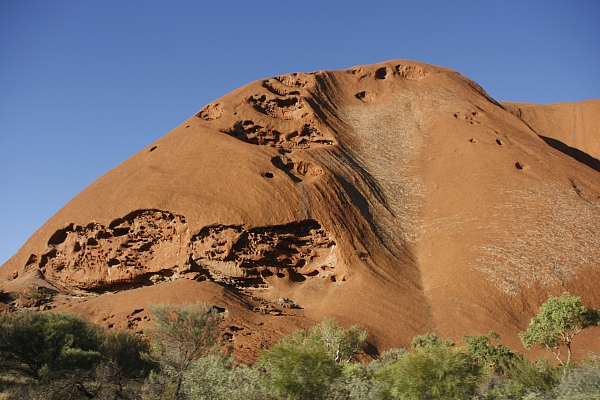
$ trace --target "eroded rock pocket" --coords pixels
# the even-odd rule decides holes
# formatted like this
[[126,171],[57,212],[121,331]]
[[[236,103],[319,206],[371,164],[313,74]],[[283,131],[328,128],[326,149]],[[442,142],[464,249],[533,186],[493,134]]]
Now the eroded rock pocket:
[[396,73],[403,78],[412,79],[419,79],[424,77],[428,74],[423,68],[417,65],[402,64],[398,64],[396,67]]
[[196,116],[205,120],[210,121],[220,118],[223,114],[223,105],[220,103],[213,103],[206,106],[197,113]]
[[281,277],[297,283],[320,274],[329,275],[335,272],[335,242],[317,221],[310,220],[281,225],[246,229],[241,226],[230,226],[222,225],[206,227],[196,234],[191,233],[184,216],[158,210],[140,210],[113,221],[107,226],[94,222],[84,226],[72,224],[55,232],[48,240],[48,251],[42,254],[32,254],[23,269],[37,268],[50,282],[60,283],[63,287],[80,289],[96,292],[125,289],[183,278],[198,280],[207,279],[242,286],[262,286],[270,278]]
[[288,120],[307,117],[308,113],[308,108],[305,101],[299,97],[295,96],[272,97],[262,94],[264,95],[255,95],[248,98],[248,102],[252,104],[256,110],[275,118],[285,119]]
[[383,67],[378,69],[377,69],[375,73],[375,79],[380,80],[382,80],[386,78],[387,74],[387,68]]
[[313,126],[306,124],[302,125],[300,129],[289,131],[291,132],[281,132],[273,128],[257,124],[251,120],[245,120],[236,122],[231,130],[223,132],[251,144],[269,146],[278,148],[293,149],[303,149],[315,146],[326,146],[334,144],[333,140],[329,139]]
[[318,271],[325,264],[329,265],[335,248],[335,242],[322,228],[317,221],[309,220],[285,225],[247,229],[240,226],[226,226],[222,225],[205,228],[191,239],[190,246],[193,261],[209,271],[214,279],[241,284],[246,280],[254,285],[269,277],[284,277],[294,281],[304,280],[308,276],[315,276],[314,271]]
[[181,268],[174,268],[169,254],[178,254],[178,249],[184,246],[187,224],[184,217],[167,212],[155,210],[140,210],[113,221],[107,226],[93,222],[83,226],[72,224],[55,232],[48,240],[48,251],[40,256],[32,255],[29,259],[26,267],[35,266],[49,279],[85,289],[91,289],[122,284],[142,284],[146,281],[150,283],[171,276]]

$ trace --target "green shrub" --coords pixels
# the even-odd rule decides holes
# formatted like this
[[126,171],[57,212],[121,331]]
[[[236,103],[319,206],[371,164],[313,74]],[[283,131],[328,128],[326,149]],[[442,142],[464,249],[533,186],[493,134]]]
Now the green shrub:
[[457,348],[442,346],[435,346],[427,348],[423,348],[407,353],[396,362],[381,370],[375,375],[376,379],[385,385],[383,397],[394,399],[464,399],[474,394],[481,377],[481,368],[473,363],[467,353]]
[[360,363],[343,365],[342,373],[340,377],[333,381],[329,387],[326,398],[334,400],[371,400],[380,399],[382,395],[382,389],[383,385],[379,382],[374,380],[372,370],[369,365]]
[[45,381],[22,388],[15,398],[21,400],[77,400],[91,398],[100,400],[119,399],[137,399],[141,390],[141,380],[131,379],[124,379],[120,376],[119,367],[110,361],[102,361],[91,368],[66,371],[54,379]]
[[100,351],[104,359],[112,363],[114,366],[119,368],[119,373],[127,378],[137,378],[145,375],[155,366],[148,360],[143,358],[142,355],[150,350],[150,344],[138,335],[129,331],[122,330],[120,331],[112,331],[106,332],[101,345]]
[[315,335],[320,338],[331,357],[337,362],[349,362],[358,354],[362,352],[361,349],[368,335],[366,331],[359,329],[355,324],[347,330],[337,325],[334,318],[325,318],[322,322],[312,327],[309,332],[309,335]]
[[152,370],[144,381],[141,390],[141,398],[145,400],[174,400],[176,395],[177,383],[173,378],[162,371]]
[[0,316],[0,358],[7,369],[12,372],[38,380],[47,379],[62,371],[85,368],[91,368],[102,359],[100,352],[103,332],[99,327],[82,319],[76,315],[63,313],[46,313],[28,311]]
[[582,365],[568,370],[555,389],[556,397],[559,400],[587,400],[600,399],[600,366],[590,365]]
[[368,369],[372,375],[376,373],[386,367],[400,360],[407,353],[406,349],[398,348],[393,348],[383,352],[378,359],[372,360],[368,365]]
[[234,357],[225,357],[220,354],[211,354],[194,361],[190,370],[184,375],[183,388],[184,392],[190,399],[225,400],[262,400],[268,397],[267,391],[258,369],[243,365],[236,367]]
[[432,333],[426,333],[426,334],[415,336],[412,341],[412,346],[410,346],[414,349],[424,349],[438,347],[440,346],[445,347],[450,347],[454,345],[451,340],[443,339],[439,338],[436,334]]
[[325,398],[331,382],[341,375],[342,369],[341,365],[335,362],[321,338],[314,334],[308,334],[304,331],[298,331],[290,337],[285,338],[260,354],[259,364],[266,372],[266,378],[270,393],[275,396],[290,399],[320,399]]
[[[160,304],[151,307],[155,328],[149,331],[149,335],[154,341],[148,359],[157,363],[160,368],[160,374],[152,378],[173,383],[175,388],[173,397],[177,399],[181,398],[182,383],[184,375],[190,368],[194,361],[217,351],[220,344],[219,335],[220,337],[219,324],[222,319],[216,309],[204,303],[174,305]],[[171,383],[165,385],[165,390],[171,390]]]
[[500,340],[499,335],[494,332],[491,332],[486,335],[473,335],[463,336],[463,340],[466,350],[473,359],[475,363],[488,369],[493,373],[503,374],[511,363],[515,360],[516,356],[507,346],[499,344]]
[[558,373],[556,369],[545,358],[541,358],[534,362],[529,360],[523,356],[519,356],[507,367],[506,372],[508,380],[507,389],[512,393],[520,393],[524,395],[528,393],[548,393],[553,389],[557,381]]

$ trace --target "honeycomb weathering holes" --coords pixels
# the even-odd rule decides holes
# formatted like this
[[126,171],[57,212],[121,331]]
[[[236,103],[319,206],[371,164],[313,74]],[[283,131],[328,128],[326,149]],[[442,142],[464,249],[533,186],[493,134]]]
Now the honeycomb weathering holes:
[[217,226],[202,228],[195,236],[191,233],[184,217],[160,210],[140,210],[115,220],[107,226],[97,223],[81,226],[72,224],[55,232],[49,240],[49,250],[42,255],[32,254],[24,267],[37,267],[50,280],[69,282],[70,286],[88,290],[103,290],[113,285],[130,285],[149,284],[184,277],[190,279],[209,279],[236,284],[251,284],[256,280],[282,273],[292,281],[302,281],[307,276],[316,276],[314,271],[324,265],[328,266],[328,276],[335,271],[335,266],[329,263],[329,257],[335,246],[335,242],[316,220],[307,220],[281,225],[245,229],[241,226]]
[[262,113],[270,116],[274,118],[278,118],[288,120],[296,119],[305,117],[306,113],[303,111],[306,107],[305,101],[298,97],[294,96],[274,97],[263,94],[261,95],[253,95],[248,98],[248,102],[253,105],[254,108]]
[[[273,268],[275,273],[288,268],[300,269],[311,263],[318,264],[326,259],[335,243],[316,220],[307,220],[283,225],[246,229],[240,226],[226,226],[222,225],[204,228],[191,239],[192,257],[195,262],[208,265],[222,265],[227,262],[246,270],[245,275],[260,275],[260,271],[265,268]],[[304,272],[311,273],[312,269]]]
[[289,85],[283,84],[280,80],[276,79],[267,79],[262,82],[262,86],[272,93],[279,96],[300,95],[300,91],[293,87]]
[[401,77],[411,79],[416,79],[421,78],[426,76],[427,74],[423,68],[417,65],[398,64],[396,67],[396,71]]
[[208,121],[214,120],[220,118],[223,114],[223,105],[220,103],[213,103],[206,106],[199,111],[196,115],[198,117]]
[[223,132],[246,142],[257,145],[263,145],[286,149],[307,148],[314,146],[321,146],[332,145],[335,143],[326,137],[316,128],[307,124],[302,125],[300,129],[289,132],[281,132],[275,129],[256,124],[251,120],[245,120],[236,122],[231,130]]
[[295,74],[291,74],[283,75],[275,77],[276,80],[285,85],[289,87],[296,88],[304,88],[308,83],[308,81],[299,77],[298,74],[294,73]]

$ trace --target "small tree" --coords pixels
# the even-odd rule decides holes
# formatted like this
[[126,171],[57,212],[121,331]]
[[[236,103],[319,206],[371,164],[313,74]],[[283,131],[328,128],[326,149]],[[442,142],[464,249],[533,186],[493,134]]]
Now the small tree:
[[161,304],[150,307],[154,315],[155,327],[149,334],[153,341],[153,347],[151,353],[151,358],[160,364],[162,370],[173,377],[175,387],[175,399],[181,398],[181,391],[184,375],[190,368],[192,362],[217,350],[219,342],[219,324],[221,317],[215,309],[204,303],[175,305]]
[[[533,344],[538,343],[544,348],[552,352],[558,361],[562,366],[568,366],[572,358],[572,349],[571,347],[574,337],[584,329],[591,326],[596,325],[600,322],[600,312],[593,309],[589,309],[582,305],[580,297],[565,292],[559,297],[555,297],[551,296],[540,308],[538,315],[531,320],[525,332],[518,333],[524,346],[529,349]],[[565,364],[561,357],[561,347],[567,347],[567,359]]]

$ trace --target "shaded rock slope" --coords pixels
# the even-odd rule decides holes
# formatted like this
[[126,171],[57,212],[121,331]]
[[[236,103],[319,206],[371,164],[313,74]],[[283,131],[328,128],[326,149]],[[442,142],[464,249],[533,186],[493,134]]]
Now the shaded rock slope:
[[507,344],[519,348],[518,335],[548,295],[567,290],[582,296],[586,304],[600,308],[600,173],[597,167],[599,101],[544,106],[495,102],[480,86],[454,71],[411,61],[392,61],[345,70],[288,74],[251,83],[204,107],[194,116],[93,183],[44,224],[0,270],[0,286],[23,306],[36,290],[47,293],[47,306],[79,313],[108,327],[142,329],[150,322],[149,304],[163,302],[208,301],[224,310],[223,332],[240,360],[252,360],[257,351],[299,327],[309,326],[327,316],[336,317],[342,325],[356,324],[369,331],[373,353],[394,346],[407,346],[414,335],[431,332],[458,340],[463,333],[499,332]]

